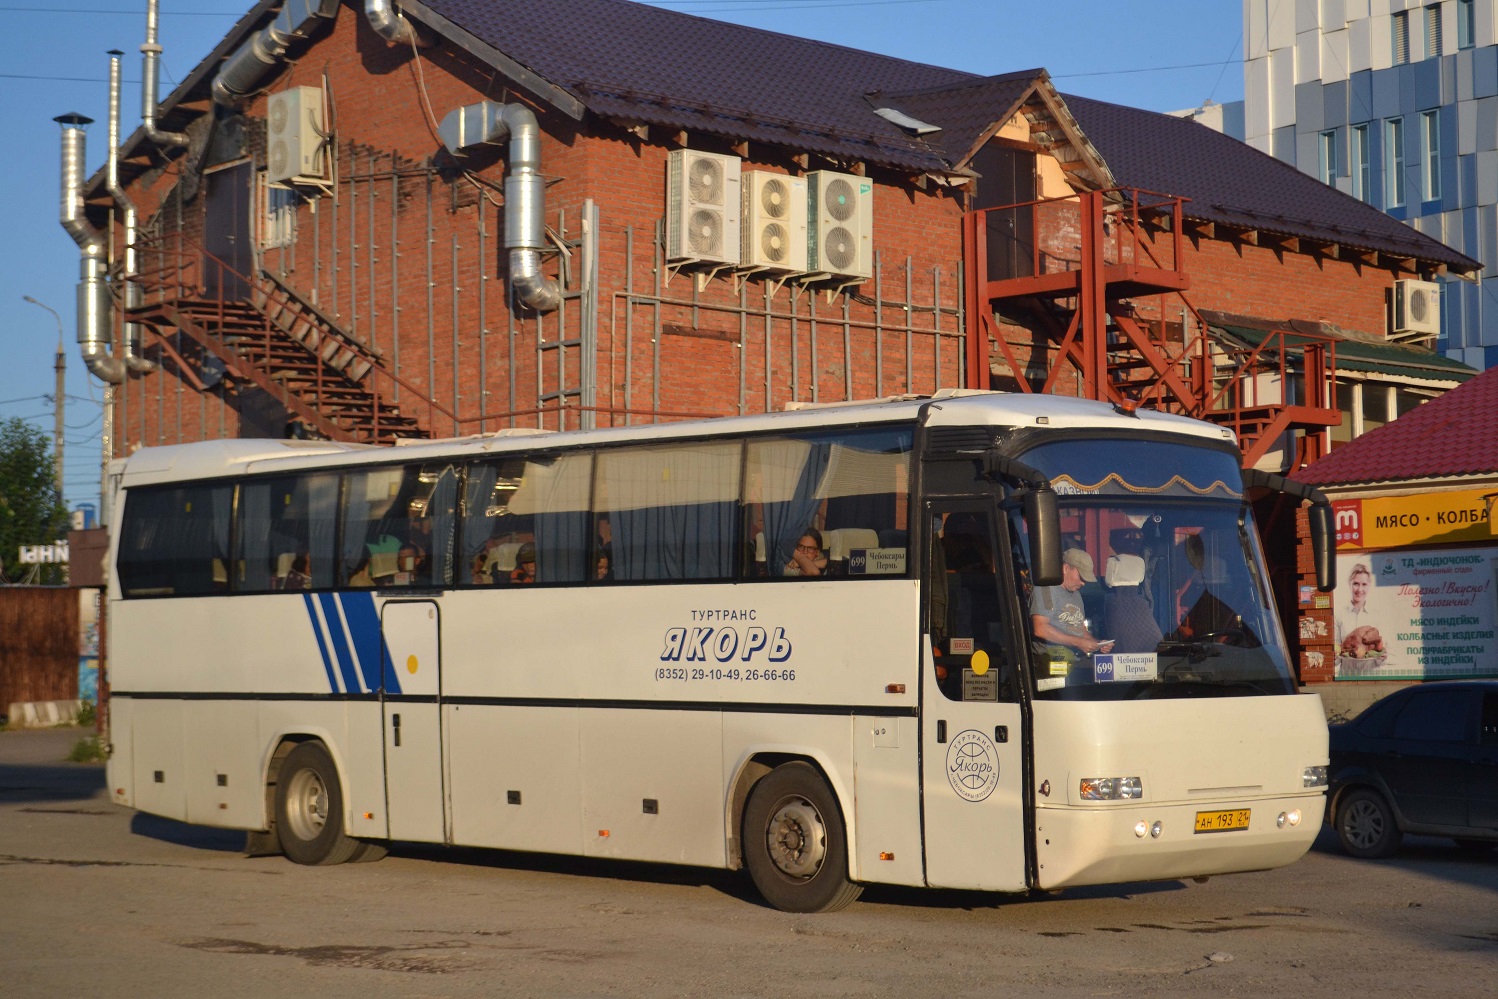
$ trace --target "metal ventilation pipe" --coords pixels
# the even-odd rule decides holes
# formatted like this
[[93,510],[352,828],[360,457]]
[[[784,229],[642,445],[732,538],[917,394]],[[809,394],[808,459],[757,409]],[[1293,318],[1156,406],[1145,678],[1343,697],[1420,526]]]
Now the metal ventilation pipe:
[[[121,58],[124,53],[119,50],[110,50],[109,103],[107,179],[106,187],[124,216],[125,257],[122,275],[123,289],[122,299],[127,310],[141,302],[141,288],[129,279],[138,273],[136,242],[138,227],[138,212],[133,202],[119,183],[119,156]],[[141,331],[138,324],[126,323],[123,332],[124,362],[130,371],[147,373],[155,370],[156,365],[141,357]]]
[[366,18],[373,29],[389,43],[408,45],[424,45],[425,41],[418,32],[413,24],[397,9],[393,0],[366,0],[365,5]]
[[257,90],[260,82],[284,57],[292,37],[281,30],[279,18],[254,36],[227,59],[214,79],[211,88],[215,103],[228,107],[235,106]]
[[119,384],[125,381],[127,370],[124,360],[110,355],[109,324],[111,305],[108,287],[103,237],[86,219],[82,194],[86,147],[85,128],[93,120],[77,113],[70,113],[53,119],[62,126],[60,223],[81,249],[80,281],[77,287],[77,336],[83,360],[91,373],[108,384]]
[[189,137],[184,133],[159,130],[156,121],[159,85],[159,58],[163,48],[157,43],[158,23],[158,0],[147,0],[146,40],[140,47],[143,57],[142,102],[142,121],[146,136],[158,145],[184,147],[189,144]]
[[456,109],[445,116],[438,133],[447,149],[453,153],[478,144],[495,144],[509,137],[508,166],[504,183],[505,203],[505,245],[509,253],[509,273],[514,292],[524,305],[542,312],[555,310],[562,300],[558,282],[541,274],[540,254],[546,245],[544,218],[545,181],[540,172],[540,128],[530,108],[520,104],[499,104],[486,101]]
[[335,19],[338,9],[338,0],[286,0],[275,19],[225,60],[211,85],[213,100],[221,106],[234,107],[261,88],[261,81],[284,59],[292,42],[306,39],[325,21]]

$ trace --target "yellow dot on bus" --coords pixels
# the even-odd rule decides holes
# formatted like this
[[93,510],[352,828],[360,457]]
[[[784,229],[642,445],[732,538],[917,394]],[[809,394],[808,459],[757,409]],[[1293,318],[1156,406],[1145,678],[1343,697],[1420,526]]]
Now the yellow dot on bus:
[[983,675],[989,670],[989,658],[986,652],[980,649],[973,653],[970,660],[970,667],[975,675]]
[[418,659],[416,655],[413,654],[408,656],[406,667],[409,673],[414,674],[418,671]]

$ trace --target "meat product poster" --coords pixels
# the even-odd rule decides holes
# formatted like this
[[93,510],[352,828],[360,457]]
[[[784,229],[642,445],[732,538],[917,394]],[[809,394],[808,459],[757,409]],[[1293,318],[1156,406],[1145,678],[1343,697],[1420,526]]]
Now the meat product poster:
[[1498,569],[1498,548],[1443,548],[1338,554],[1338,585],[1334,597],[1337,679],[1419,679],[1498,675],[1498,594],[1494,591]]

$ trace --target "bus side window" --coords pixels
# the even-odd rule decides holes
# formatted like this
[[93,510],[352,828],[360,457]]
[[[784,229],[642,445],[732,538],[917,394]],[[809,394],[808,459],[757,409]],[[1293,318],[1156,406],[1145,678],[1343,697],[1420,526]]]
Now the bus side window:
[[[596,545],[601,548],[604,522],[608,532],[608,578],[620,581],[703,581],[733,579],[736,561],[736,513],[742,457],[739,443],[708,441],[612,449],[600,452],[594,505]],[[589,575],[596,577],[601,569],[595,562]],[[537,568],[545,580],[544,565]]]
[[820,534],[822,571],[818,575],[834,578],[900,577],[909,575],[907,523],[909,458],[914,439],[909,430],[880,428],[807,433],[794,436],[755,439],[748,441],[741,518],[745,540],[739,573],[741,578],[802,579],[809,574],[794,555],[810,530]]
[[121,586],[125,596],[205,595],[228,592],[233,585],[227,568],[230,562],[229,548],[233,487],[226,484],[136,489],[127,492],[118,562]]

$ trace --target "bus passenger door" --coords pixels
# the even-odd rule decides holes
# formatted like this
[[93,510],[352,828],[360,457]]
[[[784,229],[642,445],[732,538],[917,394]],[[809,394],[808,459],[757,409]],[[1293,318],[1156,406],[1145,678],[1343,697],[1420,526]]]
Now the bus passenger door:
[[383,604],[382,629],[388,653],[385,663],[383,714],[387,812],[390,839],[430,842],[446,842],[444,772],[442,761],[439,609],[434,601],[391,602]]
[[1002,531],[991,500],[946,500],[927,504],[921,699],[922,791],[926,880],[931,886],[992,890],[1023,890],[1026,886],[1026,848],[1023,791],[1024,738],[1017,650],[1011,648],[1010,612],[1000,569],[1006,546],[997,543]]

